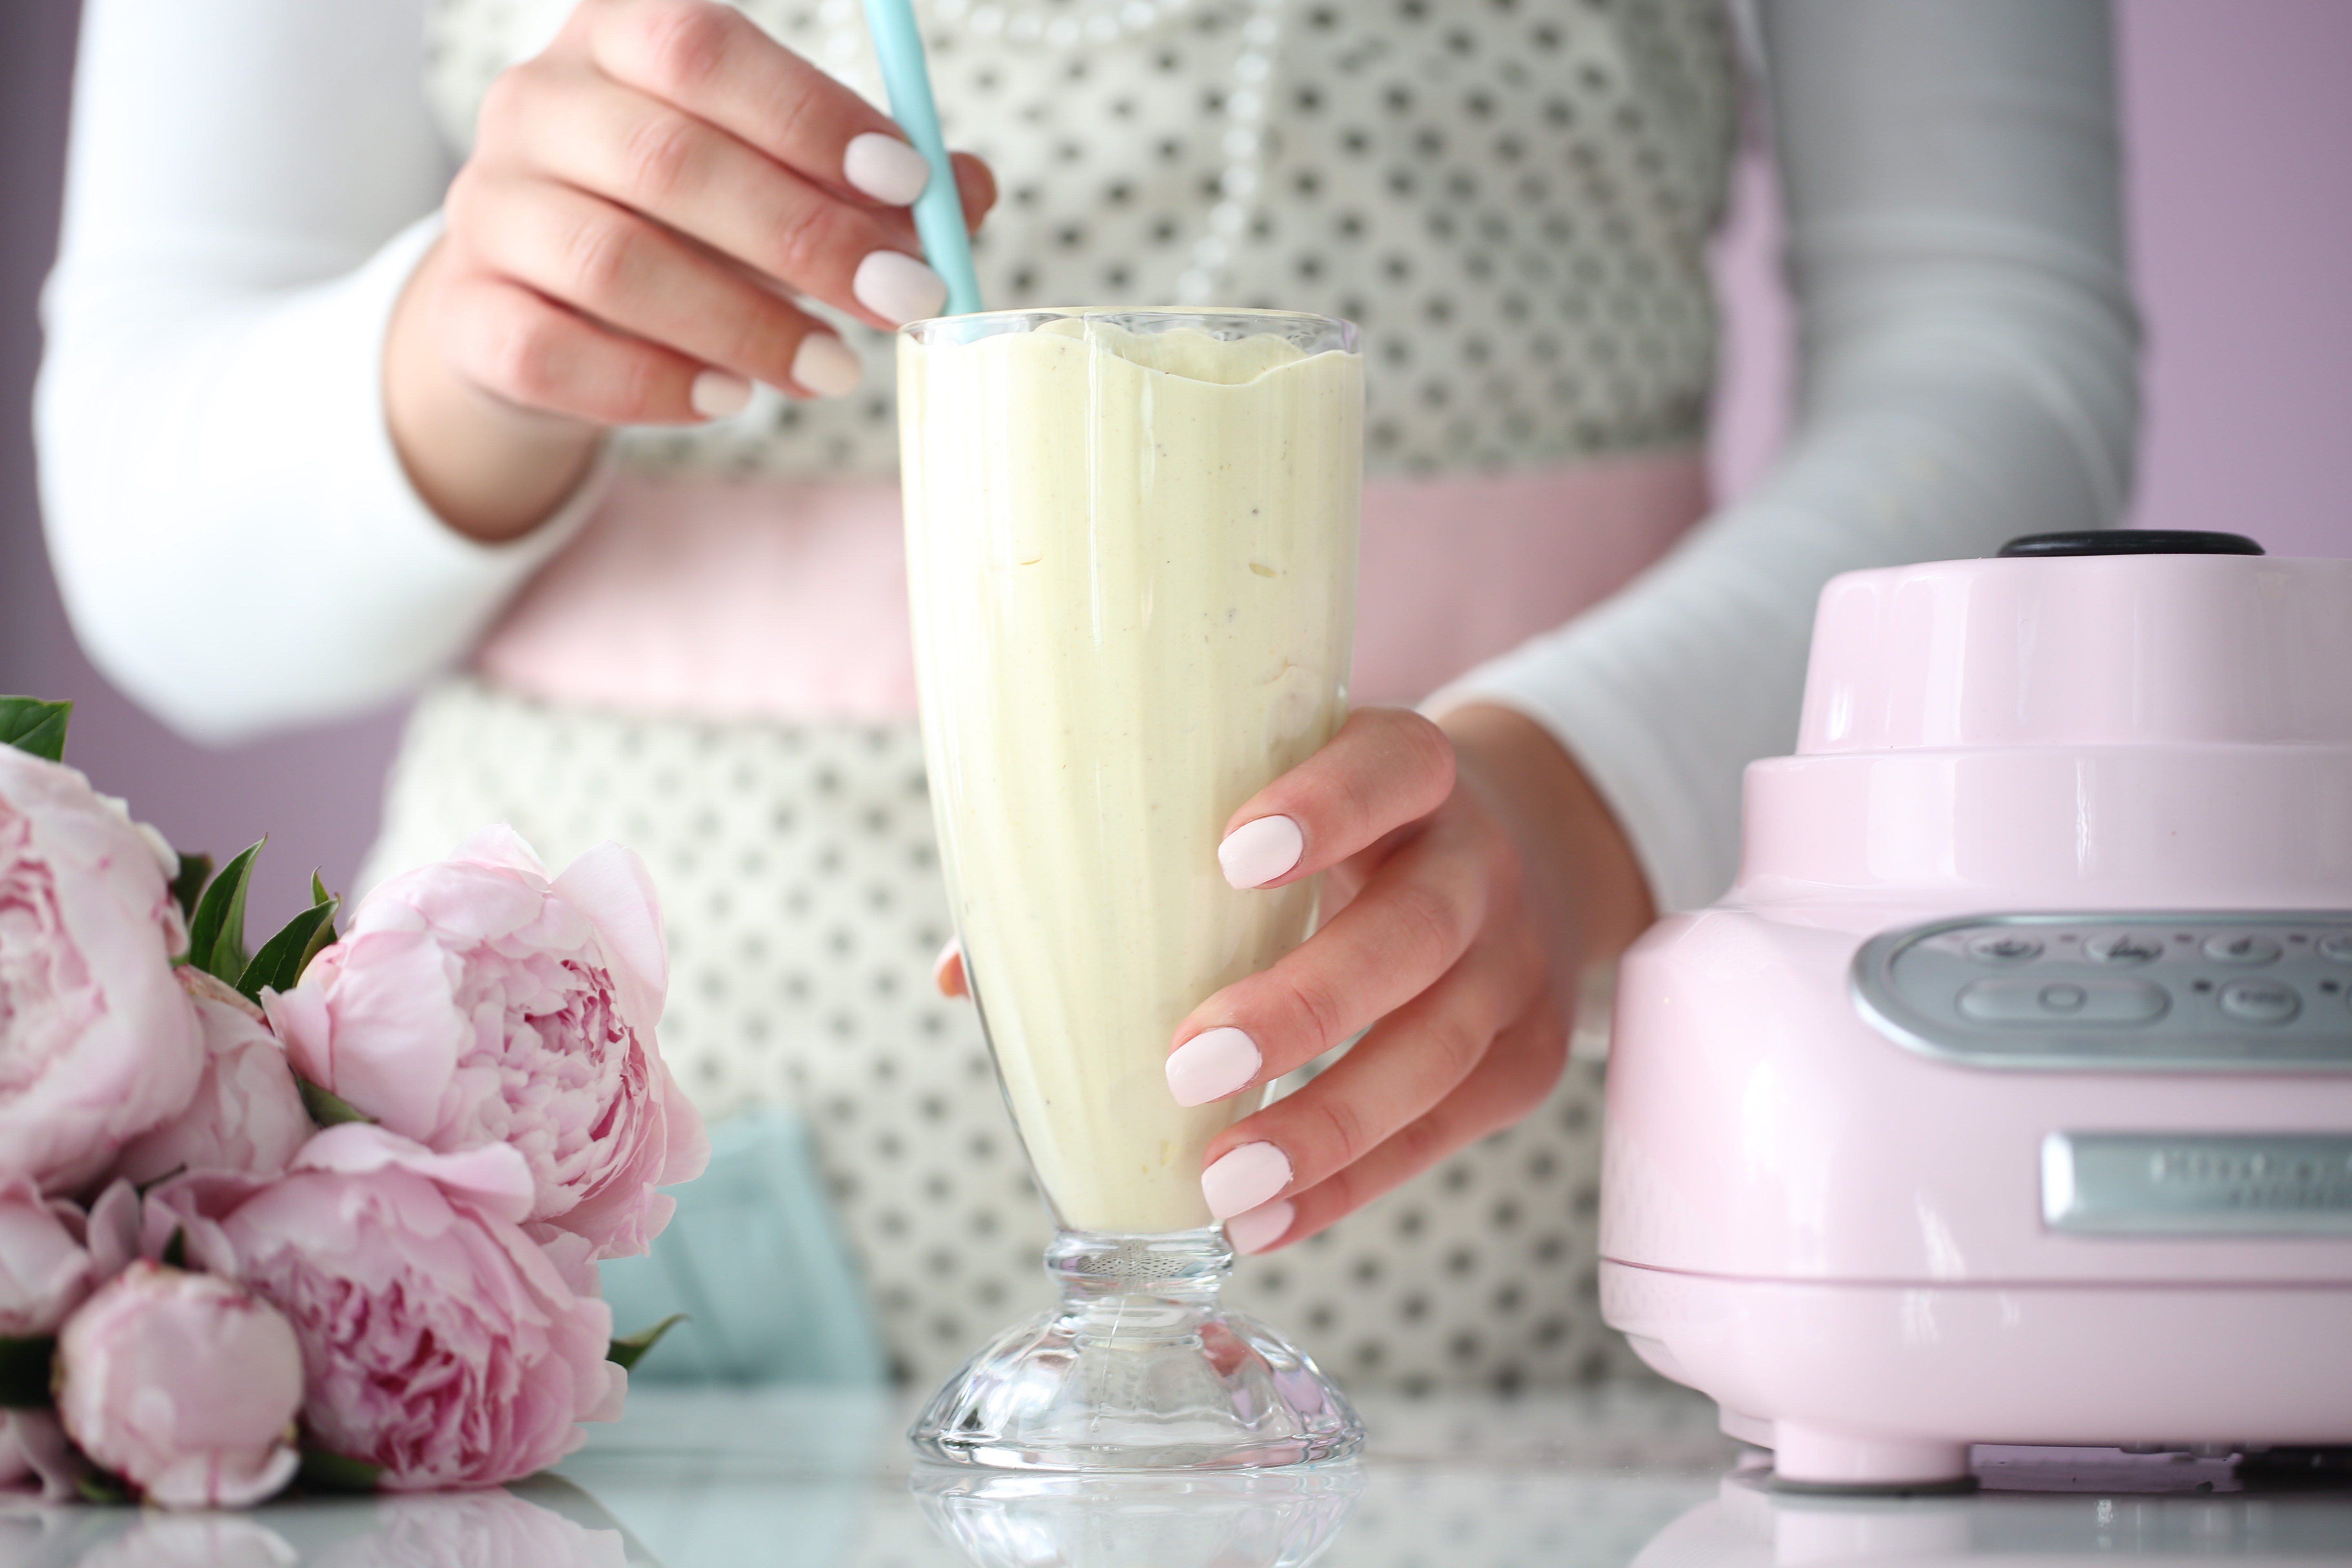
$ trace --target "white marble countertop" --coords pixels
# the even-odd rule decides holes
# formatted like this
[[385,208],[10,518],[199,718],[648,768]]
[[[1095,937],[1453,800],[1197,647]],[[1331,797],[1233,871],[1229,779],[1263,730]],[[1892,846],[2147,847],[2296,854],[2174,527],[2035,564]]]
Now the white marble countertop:
[[2175,1562],[2185,1557],[2280,1564],[2352,1565],[2352,1489],[2299,1489],[2242,1477],[2230,1458],[2076,1450],[1979,1450],[1983,1491],[1961,1498],[1830,1499],[1774,1494],[1755,1456],[1717,1434],[1711,1405],[1681,1392],[1640,1384],[1504,1399],[1363,1402],[1373,1441],[1362,1461],[1301,1471],[1182,1478],[1025,1478],[916,1468],[900,1436],[907,1402],[871,1394],[804,1390],[712,1391],[639,1384],[624,1423],[602,1429],[556,1473],[495,1493],[394,1499],[311,1499],[278,1503],[246,1515],[167,1516],[129,1509],[54,1508],[0,1514],[0,1568],[329,1564],[335,1568],[617,1568],[624,1563],[726,1568],[1757,1568],[1794,1563],[1901,1568],[1998,1560],[2006,1568]]

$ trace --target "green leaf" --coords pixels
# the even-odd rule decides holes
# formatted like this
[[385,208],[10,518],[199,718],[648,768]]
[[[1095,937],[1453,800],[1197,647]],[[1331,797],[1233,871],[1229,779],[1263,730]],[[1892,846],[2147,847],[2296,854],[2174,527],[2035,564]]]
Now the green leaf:
[[188,1268],[185,1231],[184,1226],[177,1226],[163,1250],[160,1260],[164,1267],[184,1270]]
[[92,1504],[110,1505],[127,1504],[132,1500],[128,1485],[119,1478],[100,1473],[78,1475],[75,1479],[76,1489],[84,1500]]
[[247,891],[254,860],[268,840],[267,837],[233,858],[206,888],[190,920],[190,963],[234,986],[239,983],[248,962],[243,941]]
[[52,1367],[56,1343],[54,1336],[22,1337],[0,1337],[0,1408],[47,1408],[53,1405]]
[[257,1005],[264,985],[282,993],[292,989],[313,957],[334,939],[333,921],[340,901],[331,899],[301,911],[261,947],[236,983],[236,989]]
[[299,1479],[306,1489],[329,1493],[370,1493],[377,1490],[383,1468],[370,1462],[305,1446],[299,1452]]
[[348,1122],[373,1123],[376,1120],[329,1090],[297,1075],[299,1091],[310,1119],[323,1128]]
[[673,1314],[661,1321],[630,1335],[613,1339],[608,1347],[608,1360],[631,1370],[672,1327],[688,1318],[688,1314],[681,1312]]
[[324,907],[327,912],[317,931],[313,932],[299,957],[295,973],[297,982],[320,952],[337,940],[333,920],[340,908],[340,895],[329,894],[314,869],[312,883],[314,909]]
[[0,698],[0,742],[54,763],[61,762],[72,703],[12,696]]
[[213,868],[213,859],[208,854],[184,854],[180,856],[180,873],[172,884],[171,890],[183,913],[184,921],[193,921],[200,893]]

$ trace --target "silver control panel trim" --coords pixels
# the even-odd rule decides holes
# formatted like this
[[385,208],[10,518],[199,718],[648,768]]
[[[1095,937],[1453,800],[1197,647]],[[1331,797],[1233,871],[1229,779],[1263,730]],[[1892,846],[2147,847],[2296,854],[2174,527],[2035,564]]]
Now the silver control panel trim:
[[1849,971],[1852,997],[1860,1014],[1891,1040],[1927,1056],[1971,1067],[2052,1070],[2352,1073],[2352,910],[2326,911],[1997,913],[1946,920],[1881,933],[1861,945]]
[[2042,1148],[2043,1220],[2053,1230],[2091,1235],[2172,1236],[2352,1236],[2352,1134],[2134,1133],[2062,1131],[2047,1135]]

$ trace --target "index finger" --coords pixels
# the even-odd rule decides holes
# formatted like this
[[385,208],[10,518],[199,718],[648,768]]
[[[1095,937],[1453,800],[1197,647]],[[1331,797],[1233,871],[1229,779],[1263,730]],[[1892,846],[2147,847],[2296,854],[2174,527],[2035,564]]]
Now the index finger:
[[703,0],[652,0],[596,7],[586,36],[590,57],[603,73],[711,123],[835,194],[869,205],[901,206],[912,202],[929,178],[929,166],[892,121],[852,89],[771,37],[739,11]]
[[1230,818],[1217,854],[1227,880],[1235,889],[1279,887],[1338,864],[1436,809],[1450,795],[1454,781],[1454,756],[1450,742],[1435,724],[1409,710],[1371,708],[1354,710],[1332,740],[1250,799]]

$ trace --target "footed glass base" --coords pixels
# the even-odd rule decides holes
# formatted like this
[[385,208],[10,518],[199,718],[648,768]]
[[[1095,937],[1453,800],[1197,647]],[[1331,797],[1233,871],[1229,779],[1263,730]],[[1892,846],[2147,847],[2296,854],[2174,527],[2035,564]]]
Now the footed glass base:
[[1261,1323],[1221,1309],[1217,1297],[1234,1258],[1221,1228],[1155,1236],[1062,1232],[1048,1250],[1045,1267],[1063,1289],[1058,1307],[1002,1333],[950,1378],[908,1433],[915,1448],[933,1461],[1006,1469],[1097,1471],[1272,1468],[1342,1458],[1361,1447],[1363,1426],[1347,1400],[1309,1359]]

